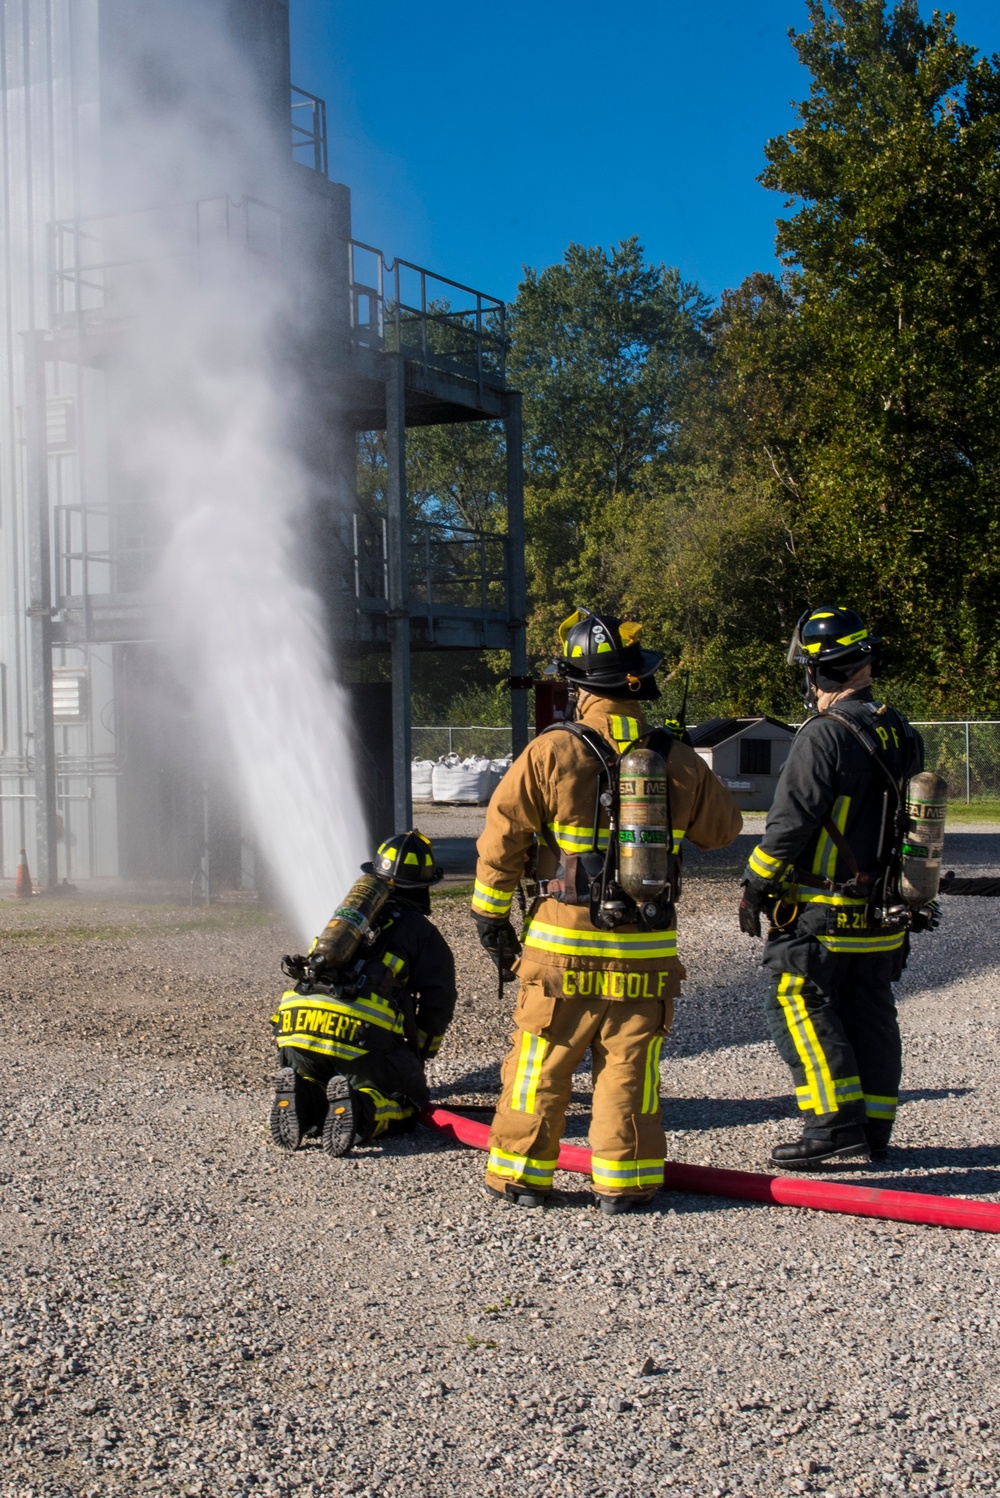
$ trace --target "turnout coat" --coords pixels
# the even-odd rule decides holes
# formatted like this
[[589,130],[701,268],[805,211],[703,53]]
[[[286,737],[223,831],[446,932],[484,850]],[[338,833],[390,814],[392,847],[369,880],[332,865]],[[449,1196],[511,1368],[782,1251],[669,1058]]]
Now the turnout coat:
[[[481,915],[507,917],[513,894],[536,846],[536,874],[539,881],[554,879],[560,860],[588,852],[594,845],[595,810],[599,849],[607,846],[608,813],[597,804],[602,781],[598,760],[573,733],[555,728],[538,735],[510,767],[491,798],[479,849],[472,909]],[[647,931],[631,924],[606,932],[593,927],[586,904],[569,904],[544,896],[532,906],[523,936],[524,949],[519,971],[523,982],[529,967],[547,971],[563,994],[618,999],[666,999],[676,996],[685,973],[677,952],[676,914],[671,906],[663,930]],[[674,852],[686,837],[703,850],[725,846],[738,835],[743,822],[732,797],[693,749],[674,739],[666,759]],[[633,699],[613,700],[586,695],[578,720],[600,734],[619,754],[649,727]]]

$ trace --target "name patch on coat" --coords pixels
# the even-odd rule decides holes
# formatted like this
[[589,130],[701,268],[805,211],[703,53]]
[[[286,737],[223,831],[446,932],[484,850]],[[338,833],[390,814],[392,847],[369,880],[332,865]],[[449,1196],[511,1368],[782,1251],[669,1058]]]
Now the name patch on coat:
[[618,971],[579,971],[569,968],[562,972],[562,992],[566,996],[642,999],[651,1000],[663,997],[664,990],[671,975],[667,972],[653,972],[629,973]]

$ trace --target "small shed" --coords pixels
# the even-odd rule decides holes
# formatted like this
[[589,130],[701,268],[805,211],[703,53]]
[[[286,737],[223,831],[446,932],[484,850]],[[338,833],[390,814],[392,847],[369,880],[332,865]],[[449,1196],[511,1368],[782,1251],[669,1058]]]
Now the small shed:
[[777,781],[796,731],[791,725],[766,716],[712,719],[689,730],[692,747],[706,762],[720,780],[732,793],[741,810],[767,810],[771,806]]

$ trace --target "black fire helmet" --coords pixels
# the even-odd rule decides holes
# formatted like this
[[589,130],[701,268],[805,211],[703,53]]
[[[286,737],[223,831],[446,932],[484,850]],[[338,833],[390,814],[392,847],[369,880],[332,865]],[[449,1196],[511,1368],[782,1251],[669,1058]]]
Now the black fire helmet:
[[400,889],[420,889],[436,883],[445,876],[443,868],[435,864],[432,842],[416,829],[394,835],[382,843],[376,851],[373,861],[362,865],[362,872],[382,879]]
[[845,683],[866,664],[871,664],[874,675],[881,661],[881,639],[870,634],[862,617],[854,609],[831,605],[824,605],[804,612],[797,623],[787,656],[789,664],[802,666],[822,684],[825,677],[834,686]]
[[662,665],[663,655],[642,649],[637,642],[641,624],[579,608],[560,625],[559,634],[563,650],[556,669],[563,678],[598,696],[631,696],[641,700],[649,700],[660,695],[653,675]]

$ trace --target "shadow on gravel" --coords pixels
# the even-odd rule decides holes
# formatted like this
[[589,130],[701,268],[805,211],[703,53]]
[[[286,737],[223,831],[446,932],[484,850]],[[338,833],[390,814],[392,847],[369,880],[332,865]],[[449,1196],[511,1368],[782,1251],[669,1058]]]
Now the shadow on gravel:
[[[668,1132],[687,1131],[711,1131],[725,1127],[749,1126],[785,1118],[798,1118],[790,1093],[760,1098],[715,1098],[665,1097],[663,1101],[663,1125]],[[434,1105],[466,1113],[477,1118],[489,1119],[496,1104],[465,1102],[461,1078],[446,1092],[433,1092],[432,1099]],[[901,1105],[918,1101],[953,1100],[975,1091],[969,1087],[904,1090],[899,1097]],[[586,1136],[589,1117],[575,1112],[566,1119],[565,1137],[575,1139]],[[574,1090],[570,1101],[589,1110],[591,1093]],[[479,1083],[480,1072],[465,1091],[480,1098],[490,1092]]]
[[976,1089],[966,1086],[947,1088],[911,1090],[901,1090],[899,1101],[901,1106],[907,1102],[940,1100],[945,1099],[955,1099],[968,1095]]
[[[883,1174],[876,1179],[866,1174],[865,1183],[884,1188],[931,1189],[936,1194],[991,1194],[1000,1191],[1000,1144],[986,1146],[964,1147],[892,1147],[890,1159],[883,1168]],[[901,1181],[897,1173],[907,1171],[929,1172],[920,1186],[915,1185],[910,1175]]]

